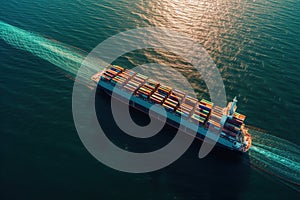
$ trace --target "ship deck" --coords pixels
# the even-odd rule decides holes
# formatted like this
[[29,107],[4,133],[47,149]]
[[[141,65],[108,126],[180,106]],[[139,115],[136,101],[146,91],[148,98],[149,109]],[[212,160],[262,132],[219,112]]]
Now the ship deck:
[[[220,134],[219,142],[231,149],[235,149],[235,147],[231,144],[242,143],[239,138],[243,130],[245,116],[236,112],[233,113],[232,117],[226,120],[225,124],[221,125],[221,120],[225,113],[227,113],[232,102],[231,101],[225,109],[218,106],[214,106],[212,102],[203,99],[199,101],[195,98],[188,96],[184,92],[165,86],[154,80],[143,75],[130,70],[124,70],[124,68],[117,66],[112,66],[111,68],[97,73],[90,78],[108,91],[112,92],[113,91],[118,93],[119,97],[124,99],[128,98],[128,94],[132,95],[129,99],[136,104],[148,109],[155,104],[160,104],[167,110],[167,118],[177,123],[182,123],[189,129],[201,134],[201,138],[209,135],[214,139],[216,135]],[[246,139],[249,140],[249,136],[242,139]],[[250,139],[250,145],[247,149],[251,146],[251,136]],[[157,114],[162,114],[157,111]],[[213,127],[208,130],[208,127]]]

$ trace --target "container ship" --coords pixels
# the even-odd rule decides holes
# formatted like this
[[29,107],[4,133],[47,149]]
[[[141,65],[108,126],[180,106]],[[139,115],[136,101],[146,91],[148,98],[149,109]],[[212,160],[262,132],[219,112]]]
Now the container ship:
[[[98,72],[90,78],[97,83],[100,88],[110,95],[114,92],[114,97],[121,101],[128,97],[128,94],[132,94],[129,102],[130,106],[143,112],[147,113],[152,105],[158,104],[164,107],[166,111],[166,123],[177,128],[181,125],[180,128],[183,127],[183,131],[187,134],[192,131],[196,131],[196,138],[202,140],[212,134],[219,134],[217,145],[230,150],[242,152],[247,152],[251,145],[251,137],[244,123],[246,116],[236,112],[237,107],[236,105],[237,101],[236,96],[233,101],[228,103],[227,107],[223,108],[207,100],[203,99],[199,100],[190,96],[189,96],[182,91],[161,84],[155,80],[129,69],[125,69],[117,65],[113,65],[105,70]],[[163,114],[158,112],[158,117]]]

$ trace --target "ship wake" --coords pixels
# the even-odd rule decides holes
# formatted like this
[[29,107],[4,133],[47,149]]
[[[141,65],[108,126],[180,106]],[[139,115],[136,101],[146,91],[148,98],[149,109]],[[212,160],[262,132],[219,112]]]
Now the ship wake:
[[[73,78],[76,76],[77,72],[85,58],[87,54],[85,51],[79,49],[59,42],[55,40],[46,38],[34,33],[30,32],[24,30],[6,23],[0,20],[0,38],[9,44],[18,49],[24,50],[31,53],[36,56],[53,64],[63,70],[69,75]],[[91,78],[87,75],[84,79],[88,80]]]
[[[249,151],[250,161],[250,165],[260,170],[268,173],[279,178],[300,192],[300,147],[297,145],[290,142],[260,131],[250,128],[249,131],[252,134],[253,144]],[[54,40],[46,38],[34,33],[32,33],[0,21],[0,38],[14,47],[28,52],[55,65],[69,74],[74,77],[76,76],[77,72],[85,58],[87,53],[74,47],[66,45]],[[94,70],[99,60],[95,59],[92,63],[88,63],[87,68],[90,66]],[[90,73],[87,73],[87,76],[82,78],[90,81]]]
[[300,147],[297,145],[288,141],[266,133],[263,131],[258,131],[250,128],[249,131],[252,136],[252,145],[249,151],[250,165],[261,171],[263,171],[269,174],[278,178],[284,183],[300,192]]

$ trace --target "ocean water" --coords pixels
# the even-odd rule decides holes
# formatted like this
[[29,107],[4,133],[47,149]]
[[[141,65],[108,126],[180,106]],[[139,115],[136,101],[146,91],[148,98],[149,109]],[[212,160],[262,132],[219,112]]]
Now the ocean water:
[[[281,1],[277,0],[271,1],[258,0],[252,1],[218,0],[214,1],[168,0],[155,1],[95,0],[55,0],[51,1],[7,0],[0,3],[0,47],[1,69],[0,77],[1,105],[0,162],[0,199],[175,199],[299,199],[300,159],[299,147],[300,143],[298,126],[300,122],[298,115],[300,108],[300,48],[300,2],[296,0]],[[144,174],[128,174],[116,171],[105,166],[93,158],[83,146],[77,134],[72,117],[72,95],[73,79],[81,60],[97,45],[111,36],[130,29],[150,26],[169,27],[188,35],[199,42],[209,53],[217,65],[223,79],[228,100],[238,95],[238,111],[247,115],[246,123],[251,125],[250,131],[254,136],[254,144],[248,156],[240,156],[216,149],[204,159],[198,159],[199,142],[194,142],[188,151],[176,162],[160,171]],[[117,64],[131,67],[146,62],[169,63],[187,76],[199,97],[209,98],[205,84],[184,62],[174,62],[173,56],[165,52],[142,51],[125,55],[116,61]],[[119,145],[132,146],[141,144],[131,142],[121,136],[111,138]],[[110,119],[103,119],[105,124],[113,133],[117,132]],[[97,104],[107,108],[109,103],[107,98],[99,98]]]

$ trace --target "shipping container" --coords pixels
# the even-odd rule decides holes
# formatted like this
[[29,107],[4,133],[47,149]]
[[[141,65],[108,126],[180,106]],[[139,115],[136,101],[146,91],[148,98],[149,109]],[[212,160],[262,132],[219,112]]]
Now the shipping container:
[[185,93],[179,90],[175,89],[172,91],[172,95],[173,94],[182,100],[185,98]]
[[112,64],[111,69],[117,70],[124,71],[124,68],[117,65],[113,65]]
[[168,111],[174,111],[174,108],[164,103],[162,104],[166,109]]
[[156,91],[154,94],[159,97],[163,99],[165,99],[166,96],[160,94]]
[[127,83],[133,85],[137,87],[140,87],[141,84],[135,81],[131,80]]
[[110,73],[106,72],[103,74],[112,78],[116,76]]
[[216,128],[221,128],[221,124],[218,122],[212,121],[214,120],[209,120],[207,123],[208,125],[212,125],[218,127]]
[[197,101],[198,100],[192,97],[188,96],[185,98],[185,103],[194,107],[196,105]]
[[202,104],[198,104],[198,106],[201,110],[202,109],[209,111],[212,109]]
[[109,69],[107,70],[106,71],[106,72],[115,76],[119,73],[113,70]]
[[152,91],[147,88],[143,86],[138,89],[146,92],[150,94],[151,92]]
[[206,119],[208,116],[207,114],[200,111],[195,110],[195,112],[194,113]]
[[204,99],[201,99],[201,101],[199,101],[210,105],[213,106],[213,103]]
[[205,120],[206,119],[196,114],[193,114],[192,117],[193,119],[197,120],[202,123],[204,123]]
[[164,102],[164,103],[174,108],[174,110],[177,106],[177,105],[167,100]]
[[138,73],[136,76],[137,77],[144,80],[148,79],[148,77]]
[[152,95],[151,98],[155,99],[160,102],[162,103],[163,101],[163,99],[155,95]]
[[111,77],[104,74],[99,78],[102,80],[106,81],[110,81],[111,79]]
[[238,127],[242,127],[240,126],[244,123],[241,121],[233,118],[231,119],[232,118],[227,118],[227,121],[225,122],[227,122],[234,125]]
[[125,85],[124,88],[132,93],[134,93],[136,89],[137,88],[134,88],[128,85]]
[[189,117],[189,113],[185,112],[183,112],[177,109],[176,111],[176,115],[186,117],[184,118],[188,118]]
[[172,94],[168,97],[171,99],[178,102],[182,102],[182,98],[177,96],[173,94]]
[[131,77],[133,77],[136,73],[135,72],[130,70],[127,70],[122,73],[125,74]]
[[201,112],[208,115],[210,114],[210,111],[204,110],[205,109],[200,109],[200,113]]
[[156,90],[155,89],[153,86],[146,83],[147,84],[142,85],[145,87],[151,90],[152,91]]
[[143,94],[149,96],[149,93],[146,92],[142,90],[138,89],[137,94]]
[[234,114],[234,118],[238,119],[242,121],[244,121],[246,117],[245,115],[235,112]]
[[168,101],[176,105],[177,107],[178,103],[178,102],[169,98],[167,98],[166,101]]
[[151,95],[150,100],[154,103],[161,104],[163,102],[157,99],[152,96]]

